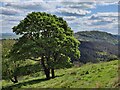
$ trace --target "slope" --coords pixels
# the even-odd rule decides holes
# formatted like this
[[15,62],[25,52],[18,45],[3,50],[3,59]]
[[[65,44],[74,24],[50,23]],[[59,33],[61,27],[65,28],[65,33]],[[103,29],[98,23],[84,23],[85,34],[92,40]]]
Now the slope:
[[105,88],[118,87],[119,85],[117,79],[118,81],[118,60],[114,60],[116,61],[104,62],[96,64],[86,64],[80,67],[75,67],[67,69],[62,69],[56,70],[56,73],[57,77],[53,79],[47,80],[43,79],[46,77],[40,72],[30,76],[25,76],[20,78],[21,81],[17,84],[13,84],[7,81],[4,81],[3,79],[3,90],[13,89],[22,88]]
[[94,63],[102,61],[108,61],[113,60],[118,58],[118,37],[117,35],[113,35],[109,33],[105,32],[95,31],[83,31],[75,33],[75,36],[81,43],[79,47],[79,49],[81,52],[81,56],[79,60],[79,61],[83,63],[92,62]]
[[81,56],[79,60],[79,61],[83,63],[92,62],[94,63],[104,61],[109,61],[113,60],[118,59],[118,45],[114,45],[110,43],[106,42],[92,41],[80,41],[81,43],[79,47],[80,53],[81,51]]
[[93,41],[106,42],[113,44],[118,44],[118,36],[117,35],[113,35],[109,33],[105,32],[97,31],[80,31],[82,32],[78,32],[73,35],[79,40],[82,41]]

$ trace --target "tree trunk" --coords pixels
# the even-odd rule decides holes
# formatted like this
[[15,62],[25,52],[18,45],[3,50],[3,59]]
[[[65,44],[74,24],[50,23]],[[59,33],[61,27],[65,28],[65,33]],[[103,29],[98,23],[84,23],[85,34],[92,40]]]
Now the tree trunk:
[[12,78],[9,79],[14,83],[18,83],[17,76],[14,76],[12,80]]
[[19,83],[18,82],[17,76],[14,76],[15,83]]
[[41,63],[44,70],[44,72],[46,76],[47,81],[49,78],[50,80],[50,69],[46,67],[44,62],[44,58],[42,56],[41,61]]
[[54,68],[51,69],[52,78],[55,78],[55,75]]
[[50,69],[48,68],[44,68],[45,76],[46,74],[46,79],[49,80],[50,78]]

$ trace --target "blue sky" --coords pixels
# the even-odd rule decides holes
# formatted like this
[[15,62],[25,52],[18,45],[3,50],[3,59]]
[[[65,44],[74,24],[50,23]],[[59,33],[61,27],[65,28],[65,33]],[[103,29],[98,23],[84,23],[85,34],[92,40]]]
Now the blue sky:
[[27,14],[33,12],[33,11],[40,12],[47,12],[51,14],[54,14],[60,17],[63,17],[67,22],[74,32],[83,31],[88,31],[95,30],[104,31],[109,33],[116,34],[118,33],[118,1],[120,0],[84,0],[84,3],[83,0],[0,0],[0,22],[2,30],[1,29],[0,33],[12,33],[12,27],[16,25],[22,20],[26,17]]

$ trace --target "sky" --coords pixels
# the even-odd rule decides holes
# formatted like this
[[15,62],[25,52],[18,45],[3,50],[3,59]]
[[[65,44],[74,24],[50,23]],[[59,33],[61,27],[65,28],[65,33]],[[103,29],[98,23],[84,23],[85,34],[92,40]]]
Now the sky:
[[83,31],[88,31],[95,30],[102,31],[114,34],[118,34],[118,1],[120,0],[0,0],[0,29],[1,27],[0,33],[12,33],[12,27],[18,25],[20,21],[24,19],[28,13],[35,12],[46,12],[48,13],[57,15],[59,17],[63,17],[67,22],[69,26],[74,32]]

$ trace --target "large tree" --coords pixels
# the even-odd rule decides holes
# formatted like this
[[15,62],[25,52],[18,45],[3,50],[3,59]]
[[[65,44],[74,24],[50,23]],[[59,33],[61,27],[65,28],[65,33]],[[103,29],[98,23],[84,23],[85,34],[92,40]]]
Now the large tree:
[[46,79],[50,79],[50,70],[53,78],[55,77],[54,69],[59,68],[57,67],[62,67],[66,66],[70,64],[70,60],[74,57],[76,59],[80,57],[80,52],[78,49],[79,44],[80,44],[78,40],[74,38],[73,33],[73,32],[70,27],[69,28],[67,22],[62,19],[64,18],[58,17],[55,15],[48,14],[44,12],[33,12],[29,14],[28,14],[24,20],[20,21],[20,23],[16,26],[13,27],[13,32],[14,32],[18,35],[22,35],[22,36],[14,45],[9,55],[10,55],[11,60],[29,60],[27,59],[35,60],[39,60],[42,66],[46,76]]

